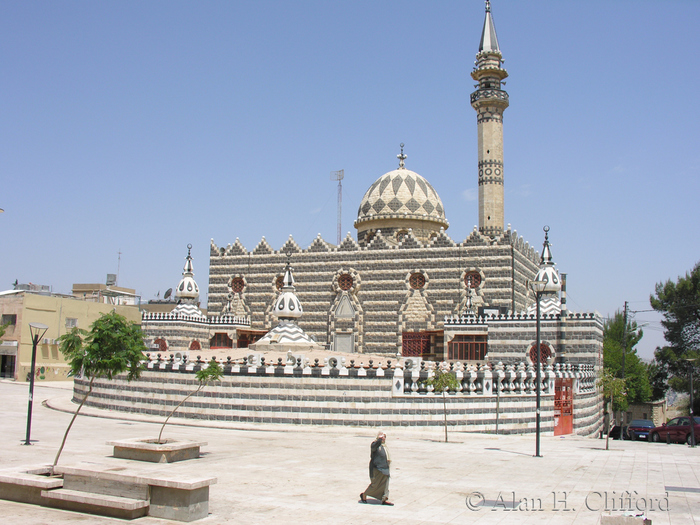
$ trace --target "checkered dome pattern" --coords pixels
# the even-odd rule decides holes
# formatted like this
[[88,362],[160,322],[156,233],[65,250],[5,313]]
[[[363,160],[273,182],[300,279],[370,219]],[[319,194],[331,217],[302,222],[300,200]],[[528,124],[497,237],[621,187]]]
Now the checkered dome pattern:
[[422,219],[430,219],[446,223],[443,205],[440,198],[434,189],[423,177],[412,171],[404,169],[398,169],[384,175],[374,182],[363,197],[358,212],[358,221],[386,217],[394,217],[401,216]]

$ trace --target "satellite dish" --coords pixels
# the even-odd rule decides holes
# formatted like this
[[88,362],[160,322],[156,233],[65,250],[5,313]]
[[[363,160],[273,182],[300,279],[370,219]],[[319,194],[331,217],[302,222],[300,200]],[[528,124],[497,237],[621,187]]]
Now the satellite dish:
[[171,296],[172,292],[172,288],[170,288],[165,292],[164,297],[165,301],[166,300]]

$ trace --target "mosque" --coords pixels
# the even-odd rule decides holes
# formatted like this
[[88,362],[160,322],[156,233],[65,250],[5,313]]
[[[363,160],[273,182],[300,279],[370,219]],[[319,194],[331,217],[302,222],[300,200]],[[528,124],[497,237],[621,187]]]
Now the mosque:
[[[547,226],[541,252],[528,245],[504,220],[503,114],[510,102],[502,83],[507,76],[488,0],[484,23],[472,78],[479,84],[469,98],[477,116],[478,144],[478,226],[462,241],[448,236],[449,221],[439,195],[425,178],[407,168],[402,143],[397,167],[374,180],[359,203],[355,239],[350,234],[337,246],[319,236],[308,247],[300,247],[292,236],[276,251],[264,238],[250,251],[239,240],[221,247],[211,241],[207,314],[198,309],[199,292],[189,251],[181,280],[176,290],[178,306],[170,313],[143,312],[142,327],[151,346],[160,352],[153,370],[175,370],[178,366],[167,354],[200,350],[226,351],[235,348],[251,348],[247,364],[236,365],[229,358],[226,373],[235,376],[253,371],[278,374],[253,357],[258,350],[287,352],[289,345],[338,353],[385,357],[382,375],[392,374],[396,381],[387,383],[397,404],[396,414],[403,414],[402,397],[423,392],[416,367],[427,361],[448,361],[461,378],[463,394],[496,397],[490,388],[513,396],[513,409],[509,415],[513,431],[529,431],[531,420],[523,421],[517,404],[536,391],[534,368],[544,371],[543,391],[549,396],[547,428],[557,434],[575,432],[588,435],[599,430],[602,401],[595,387],[596,372],[602,365],[603,323],[598,313],[570,312],[566,305],[566,276],[556,271]],[[326,359],[324,374],[357,377],[358,364]],[[300,358],[285,374],[315,374]],[[476,411],[489,422],[495,407],[485,405]],[[366,407],[367,418],[384,417],[388,412]],[[293,388],[307,388],[301,375]],[[399,416],[386,424],[404,424]],[[238,418],[249,418],[245,407]]]
[[[477,115],[478,145],[478,225],[465,240],[453,240],[448,234],[449,223],[440,196],[426,179],[406,167],[407,156],[401,147],[397,168],[381,176],[370,185],[358,207],[355,239],[350,234],[337,246],[319,237],[302,249],[292,237],[277,251],[263,238],[250,252],[238,240],[224,247],[211,242],[207,315],[197,308],[199,293],[189,252],[182,279],[175,291],[179,305],[170,315],[144,314],[144,329],[162,352],[249,347],[279,322],[274,305],[283,288],[286,258],[292,261],[296,295],[305,313],[297,321],[309,342],[332,352],[381,354],[420,357],[432,360],[520,360],[529,350],[526,336],[521,347],[511,344],[501,351],[492,333],[494,328],[483,327],[482,333],[462,334],[455,330],[455,320],[478,319],[483,323],[534,311],[534,295],[528,284],[540,275],[549,282],[540,302],[544,315],[557,315],[564,326],[567,321],[565,277],[555,270],[547,234],[541,255],[504,222],[503,114],[510,101],[501,83],[507,77],[490,7],[487,1],[485,19],[472,78],[479,83],[469,99]],[[570,353],[570,345],[580,349],[592,341],[602,341],[602,334],[594,334],[574,343],[562,327],[545,350],[552,358]]]
[[[317,343],[333,351],[418,356],[430,359],[454,359],[463,354],[480,360],[490,353],[488,340],[466,341],[462,336],[455,341],[452,330],[446,331],[445,321],[472,312],[478,316],[515,314],[531,308],[535,298],[527,285],[539,272],[542,256],[509,227],[504,227],[503,115],[510,102],[501,82],[507,77],[488,1],[484,25],[472,78],[479,83],[469,100],[477,115],[478,145],[478,227],[464,240],[454,240],[448,234],[449,223],[440,196],[425,178],[407,168],[402,144],[397,167],[373,181],[360,203],[355,225],[357,237],[348,236],[336,246],[318,236],[308,247],[300,247],[292,237],[277,251],[264,238],[250,251],[238,241],[221,247],[211,242],[208,300],[209,314],[250,318],[250,327],[226,341],[231,347],[246,345],[264,334],[277,322],[273,305],[282,285],[285,254],[291,254],[297,293],[305,312],[299,324]],[[561,286],[558,273],[553,270],[546,300],[546,313],[560,313],[561,307],[558,297]],[[553,266],[547,241],[548,265]]]

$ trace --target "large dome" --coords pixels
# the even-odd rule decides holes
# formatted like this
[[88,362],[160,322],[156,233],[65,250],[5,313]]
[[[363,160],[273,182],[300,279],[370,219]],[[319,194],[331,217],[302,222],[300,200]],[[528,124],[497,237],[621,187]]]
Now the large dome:
[[403,167],[385,174],[375,181],[365,194],[360,204],[356,223],[356,227],[365,222],[381,219],[412,219],[435,222],[446,228],[448,223],[445,217],[442,201],[432,186],[420,175]]

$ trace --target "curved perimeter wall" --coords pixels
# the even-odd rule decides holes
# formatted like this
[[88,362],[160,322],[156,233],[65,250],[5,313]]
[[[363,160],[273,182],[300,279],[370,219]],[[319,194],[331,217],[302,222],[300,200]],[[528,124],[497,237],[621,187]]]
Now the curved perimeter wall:
[[[444,424],[443,397],[428,391],[421,381],[433,373],[425,369],[381,368],[335,368],[324,365],[300,367],[276,365],[248,366],[225,364],[224,380],[205,388],[179,408],[173,417],[225,422],[386,427],[439,427]],[[498,428],[500,433],[533,433],[535,429],[535,399],[532,367],[507,367],[491,371],[490,367],[452,366],[461,383],[461,391],[446,395],[447,421],[452,430],[495,433],[498,410]],[[138,380],[127,382],[123,376],[113,380],[96,379],[86,405],[131,413],[165,416],[188,394],[198,387],[193,373],[201,366],[152,362]],[[554,431],[554,383],[557,376],[574,378],[573,433],[580,435],[593,435],[601,429],[602,401],[589,374],[570,370],[551,370],[542,370],[541,423],[543,435],[552,435]],[[75,378],[73,402],[79,402],[87,391],[88,380]],[[501,384],[501,395],[492,394]]]

